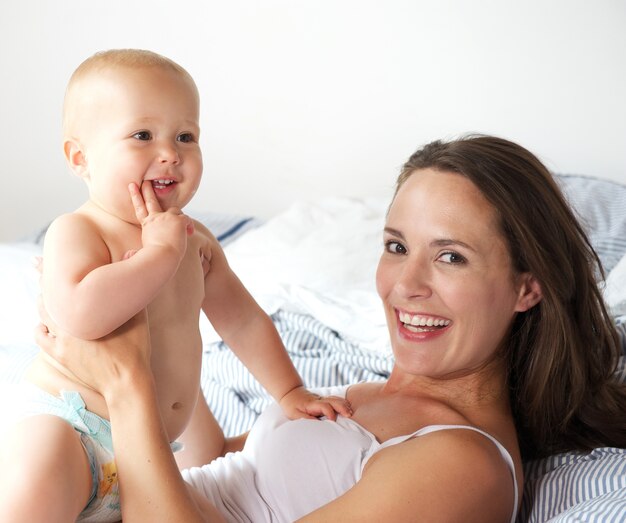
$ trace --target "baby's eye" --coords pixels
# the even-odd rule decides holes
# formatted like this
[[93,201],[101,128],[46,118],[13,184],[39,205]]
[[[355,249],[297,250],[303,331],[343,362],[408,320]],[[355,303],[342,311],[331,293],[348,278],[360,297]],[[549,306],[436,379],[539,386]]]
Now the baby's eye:
[[452,251],[443,253],[439,256],[439,260],[445,263],[454,264],[463,264],[467,262],[466,258],[456,252]]
[[407,251],[404,245],[399,242],[392,240],[390,240],[385,242],[384,246],[386,251],[392,254],[406,254]]
[[151,139],[151,133],[148,131],[141,131],[134,133],[132,136],[138,140],[146,141]]
[[177,138],[178,141],[185,143],[191,143],[195,142],[195,139],[193,134],[189,133],[181,133]]

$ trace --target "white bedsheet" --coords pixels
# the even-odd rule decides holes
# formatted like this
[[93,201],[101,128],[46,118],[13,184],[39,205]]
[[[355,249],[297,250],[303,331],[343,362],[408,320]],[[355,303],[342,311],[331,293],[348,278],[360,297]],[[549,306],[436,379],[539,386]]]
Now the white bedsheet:
[[35,244],[27,243],[0,244],[0,345],[34,343],[33,333],[38,321],[36,302],[39,291],[39,276],[33,264],[34,257],[41,254],[41,247]]
[[[383,310],[375,289],[375,270],[382,248],[382,235],[387,199],[358,200],[343,198],[330,198],[322,201],[294,203],[289,209],[258,228],[250,231],[225,248],[225,252],[231,266],[265,311],[271,314],[279,309],[311,315],[352,342],[365,349],[390,354],[389,341]],[[203,337],[211,336],[210,329],[205,330]]]

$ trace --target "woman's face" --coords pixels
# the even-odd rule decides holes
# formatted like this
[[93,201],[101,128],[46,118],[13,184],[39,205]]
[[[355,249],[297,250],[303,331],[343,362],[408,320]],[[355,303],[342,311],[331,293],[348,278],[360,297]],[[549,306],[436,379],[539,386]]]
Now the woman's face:
[[434,378],[459,377],[471,374],[492,361],[517,312],[528,308],[528,274],[514,274],[509,251],[499,227],[496,211],[472,182],[464,176],[455,173],[425,169],[414,172],[399,190],[388,214],[384,234],[384,250],[377,269],[377,290],[383,301],[397,367],[409,373]]

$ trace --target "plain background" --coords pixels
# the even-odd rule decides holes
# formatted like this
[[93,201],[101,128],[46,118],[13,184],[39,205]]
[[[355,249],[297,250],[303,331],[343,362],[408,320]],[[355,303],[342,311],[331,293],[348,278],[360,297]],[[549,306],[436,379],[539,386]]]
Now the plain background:
[[258,0],[204,0],[139,2],[132,0],[24,0],[0,4],[0,145],[4,201],[0,226],[0,241],[18,240],[60,214],[75,209],[87,196],[84,184],[70,173],[62,157],[60,127],[62,100],[67,79],[78,64],[97,50],[125,47],[148,48],[176,60],[194,76],[202,95],[202,143],[205,165],[203,183],[187,211],[212,211],[269,217],[285,209],[295,200],[337,195],[358,196],[389,195],[401,164],[418,146],[437,138],[449,138],[468,132],[495,134],[517,141],[537,154],[553,171],[591,175],[626,182],[626,2],[622,0],[474,0]]

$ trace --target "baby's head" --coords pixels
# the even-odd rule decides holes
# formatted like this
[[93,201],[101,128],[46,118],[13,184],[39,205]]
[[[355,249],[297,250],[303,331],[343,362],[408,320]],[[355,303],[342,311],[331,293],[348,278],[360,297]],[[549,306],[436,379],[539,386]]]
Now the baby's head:
[[97,53],[83,62],[72,75],[66,91],[63,115],[63,132],[64,152],[71,169],[87,182],[91,201],[104,210],[127,221],[135,221],[127,190],[128,183],[151,183],[163,208],[184,207],[195,193],[200,181],[202,170],[202,160],[199,144],[199,93],[194,81],[186,70],[168,58],[149,51],[121,48]]

